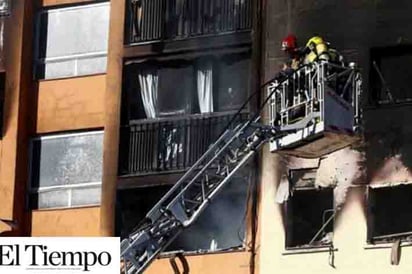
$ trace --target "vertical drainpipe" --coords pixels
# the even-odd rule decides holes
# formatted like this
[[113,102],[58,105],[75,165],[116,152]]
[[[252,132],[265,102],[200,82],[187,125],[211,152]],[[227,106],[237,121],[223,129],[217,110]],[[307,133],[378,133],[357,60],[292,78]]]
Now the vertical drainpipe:
[[123,37],[125,6],[126,0],[110,0],[110,16],[108,50],[108,57],[106,83],[105,102],[104,142],[103,155],[103,167],[100,218],[100,236],[114,236],[115,230],[115,208],[118,164],[119,144],[120,110],[121,99],[122,79]]

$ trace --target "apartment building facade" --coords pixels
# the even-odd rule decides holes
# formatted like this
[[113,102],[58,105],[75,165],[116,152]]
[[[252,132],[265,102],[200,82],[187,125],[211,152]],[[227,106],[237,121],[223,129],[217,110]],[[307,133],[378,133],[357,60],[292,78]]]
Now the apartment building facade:
[[[410,112],[409,71],[412,37],[408,30],[412,24],[409,13],[412,7],[407,1],[365,1],[139,0],[98,1],[80,0],[13,0],[10,16],[2,18],[2,84],[4,88],[0,173],[0,220],[0,231],[3,235],[30,236],[127,236],[142,220],[145,214],[213,142],[237,113],[235,122],[244,121],[259,109],[259,103],[265,99],[266,90],[256,93],[262,84],[280,70],[285,58],[280,50],[280,42],[285,35],[295,32],[301,45],[315,33],[321,34],[350,61],[357,62],[363,76],[363,142],[320,159],[307,160],[276,155],[266,145],[254,160],[227,186],[194,226],[185,231],[146,272],[151,273],[172,273],[175,253],[183,253],[185,259],[176,265],[182,272],[186,266],[190,273],[286,273],[339,271],[343,273],[370,271],[381,273],[410,271],[408,246],[412,203],[409,166],[410,128],[407,117]],[[264,111],[263,122],[271,118]]]

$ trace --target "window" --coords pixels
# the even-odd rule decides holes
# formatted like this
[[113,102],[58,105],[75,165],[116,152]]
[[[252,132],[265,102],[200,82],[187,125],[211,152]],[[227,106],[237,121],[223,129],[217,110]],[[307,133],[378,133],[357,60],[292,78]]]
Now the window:
[[372,62],[370,70],[371,98],[376,103],[398,103],[410,101],[412,100],[412,96],[410,92],[410,87],[412,83],[412,71],[410,67],[412,63],[412,45],[399,45],[401,46],[396,46],[381,48],[375,48],[371,50],[371,60]]
[[293,190],[293,193],[286,203],[285,209],[286,217],[286,248],[300,248],[305,247],[328,246],[332,243],[333,233],[333,220],[334,216],[333,193],[333,188],[315,188],[314,181],[316,172],[313,172],[313,169],[303,169],[299,170],[292,170],[290,173],[290,183]]
[[219,57],[208,57],[189,60],[178,60],[140,64],[130,64],[126,66],[123,99],[123,123],[133,120],[201,113],[232,111],[238,110],[247,98],[249,86],[250,59],[248,54],[238,54]]
[[126,39],[128,43],[135,43],[149,41],[182,39],[204,35],[250,30],[252,25],[252,0],[232,1],[234,0],[170,0],[166,1],[162,0],[127,0],[126,23]]
[[6,16],[10,15],[11,8],[10,5],[10,0],[0,0],[0,16]]
[[36,77],[42,79],[49,79],[102,73],[106,72],[108,39],[109,19],[109,2],[95,4],[83,5],[71,7],[47,9],[40,12],[37,19],[36,52]]
[[[200,216],[198,220],[190,227],[183,231],[165,251],[173,251],[182,250],[186,252],[197,251],[207,252],[240,248],[244,246],[245,230],[247,199],[247,193],[249,176],[243,176],[239,175],[230,181]],[[143,219],[146,214],[170,188],[170,186],[156,186],[151,187],[121,190],[118,193],[118,209],[117,220],[120,228],[118,233],[123,237],[127,237],[139,223]]]
[[375,188],[369,187],[368,192],[368,242],[372,243],[381,242],[387,242],[397,238],[406,239],[411,239],[412,235],[412,184],[387,187],[381,187]]
[[103,132],[91,132],[71,134],[47,136],[40,137],[32,140],[31,147],[30,197],[30,205],[33,209],[56,208],[73,207],[91,205],[98,205],[100,202],[101,182],[102,170]]

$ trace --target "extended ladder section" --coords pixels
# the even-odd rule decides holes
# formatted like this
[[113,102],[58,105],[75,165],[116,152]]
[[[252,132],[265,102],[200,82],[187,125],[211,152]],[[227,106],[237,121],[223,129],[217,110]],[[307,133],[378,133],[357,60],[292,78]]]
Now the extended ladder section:
[[126,273],[141,273],[158,254],[167,247],[182,230],[192,224],[207,206],[211,199],[213,199],[238,170],[246,163],[261,145],[272,137],[283,135],[272,127],[268,127],[257,124],[257,118],[254,122],[249,121],[225,132],[155,206],[146,216],[147,223],[130,235],[128,239],[123,240],[121,244],[121,255],[124,261]]
[[270,140],[272,151],[278,151],[302,157],[319,157],[352,143],[355,138],[354,134],[359,124],[359,98],[361,90],[361,78],[354,66],[345,67],[323,62],[303,67],[282,81],[270,83],[268,97],[265,102],[270,102],[271,126],[266,126],[258,123],[259,118],[253,119],[225,132],[183,176],[146,216],[145,223],[120,243],[125,273],[142,273],[161,251],[165,249],[185,228],[190,226],[231,178],[252,156],[261,145]]
[[292,75],[280,83],[275,81],[268,86],[268,92],[270,97],[269,104],[270,125],[279,126],[281,131],[285,130],[294,132],[283,137],[271,140],[271,151],[306,158],[317,158],[347,146],[359,140],[360,122],[360,101],[362,80],[361,75],[353,63],[347,66],[339,65],[323,61],[301,67]]

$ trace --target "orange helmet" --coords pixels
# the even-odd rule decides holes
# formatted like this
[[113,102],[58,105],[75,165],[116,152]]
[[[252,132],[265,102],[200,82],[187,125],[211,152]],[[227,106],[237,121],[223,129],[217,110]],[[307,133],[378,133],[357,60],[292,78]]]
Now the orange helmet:
[[287,36],[282,40],[281,48],[283,51],[287,51],[292,50],[296,48],[297,48],[297,39],[295,35],[291,34]]

